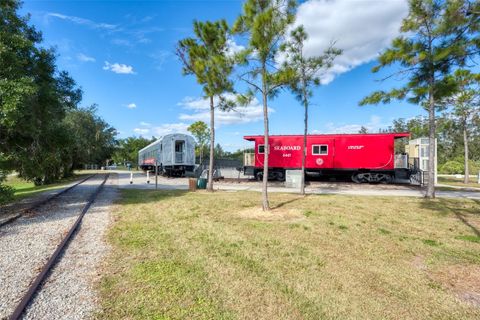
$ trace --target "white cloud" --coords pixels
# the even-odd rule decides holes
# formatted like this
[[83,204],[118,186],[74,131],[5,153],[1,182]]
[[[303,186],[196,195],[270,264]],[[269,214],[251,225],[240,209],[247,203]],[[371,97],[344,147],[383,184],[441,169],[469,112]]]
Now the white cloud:
[[130,109],[134,109],[138,107],[137,106],[135,103],[130,103],[127,105],[125,106]]
[[47,17],[53,17],[72,22],[76,24],[83,25],[95,29],[113,30],[117,29],[117,25],[110,24],[104,23],[98,23],[91,20],[74,16],[62,15],[64,14],[56,13],[47,13]]
[[136,128],[132,130],[137,134],[141,135],[145,135],[149,133],[150,131],[150,129],[146,128]]
[[155,126],[149,123],[141,121],[139,127],[133,129],[133,132],[139,135],[144,136],[149,136],[153,135],[158,137],[173,133],[181,133],[190,134],[187,129],[189,125],[183,122],[177,123],[170,123],[162,124],[158,126]]
[[133,72],[133,67],[125,64],[121,64],[117,63],[112,64],[107,61],[105,61],[105,66],[104,64],[103,70],[109,70],[115,73],[120,74],[135,74],[134,70]]
[[379,132],[379,129],[388,127],[388,124],[382,122],[382,118],[376,115],[372,115],[368,123],[361,124],[353,123],[355,124],[341,123],[336,123],[330,122],[325,125],[326,130],[313,130],[312,132],[313,134],[326,133],[358,133],[362,127],[365,127],[369,133],[375,133]]
[[163,69],[163,66],[164,64],[171,55],[172,54],[168,51],[163,50],[159,50],[151,54],[148,56],[154,60],[155,69],[159,70],[159,71]]
[[115,38],[116,39],[112,39],[111,42],[113,44],[121,46],[131,47],[133,46],[131,42],[130,41],[125,39]]
[[181,123],[177,123],[163,124],[157,127],[154,127],[153,130],[156,136],[163,136],[167,134],[174,133],[184,133],[189,134],[188,129],[187,131],[188,125],[182,122]]
[[338,75],[373,60],[383,49],[389,46],[394,37],[398,36],[401,22],[408,12],[408,3],[404,0],[390,0],[386,1],[370,0],[309,0],[299,6],[296,18],[296,25],[304,25],[309,37],[305,45],[305,51],[307,55],[320,55],[334,40],[336,47],[344,50],[342,55],[337,58],[332,69],[322,77],[324,83],[330,82]]
[[228,39],[227,42],[227,48],[226,53],[228,56],[232,56],[237,53],[245,49],[245,47],[241,45],[239,45],[232,39]]
[[152,42],[152,40],[148,38],[140,38],[138,41],[138,43],[147,44]]
[[160,27],[146,27],[148,28],[143,28],[135,30],[132,30],[128,32],[127,33],[135,39],[137,43],[148,44],[146,43],[150,43],[153,41],[147,36],[149,35],[153,35],[154,33],[163,32],[165,31],[165,29]]
[[77,55],[77,59],[83,62],[94,62],[96,61],[95,58],[88,56],[82,53],[80,53]]
[[[145,136],[150,135],[150,134],[152,131],[156,131],[156,128],[152,128],[152,124],[144,121],[141,121],[140,123],[140,127],[133,129],[134,130],[132,131],[141,136]],[[134,103],[130,103],[127,107],[131,105],[135,105]]]
[[[228,111],[223,111],[216,109],[215,112],[215,124],[219,126],[223,125],[240,124],[258,121],[263,119],[263,107],[255,97],[247,106],[239,106],[234,109],[236,110]],[[210,109],[209,100],[205,98],[198,98],[186,97],[183,101],[178,104],[187,110],[191,110],[191,113],[183,113],[179,115],[180,120],[189,121],[203,121],[209,124],[210,118]],[[232,99],[235,97],[230,93],[227,98]],[[269,112],[275,112],[275,110],[269,107]],[[214,102],[216,105],[217,101]]]
[[154,19],[155,16],[146,16],[140,20],[142,21],[140,22],[146,23],[144,22],[148,22]]

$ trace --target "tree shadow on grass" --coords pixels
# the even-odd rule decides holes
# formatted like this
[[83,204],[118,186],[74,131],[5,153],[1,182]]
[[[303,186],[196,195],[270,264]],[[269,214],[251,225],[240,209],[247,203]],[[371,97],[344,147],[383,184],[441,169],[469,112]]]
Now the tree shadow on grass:
[[469,221],[469,217],[473,216],[480,217],[480,200],[472,199],[474,205],[471,207],[463,207],[459,206],[459,202],[443,198],[438,198],[435,200],[429,200],[425,199],[422,203],[422,208],[433,210],[439,212],[442,216],[446,216],[452,213],[465,225],[471,229],[474,234],[478,237],[480,237],[480,228]]
[[288,204],[303,200],[311,196],[311,194],[307,194],[304,196],[300,195],[296,195],[296,197],[292,199],[285,201],[279,203],[273,206],[271,206],[271,209],[278,209],[283,207]]

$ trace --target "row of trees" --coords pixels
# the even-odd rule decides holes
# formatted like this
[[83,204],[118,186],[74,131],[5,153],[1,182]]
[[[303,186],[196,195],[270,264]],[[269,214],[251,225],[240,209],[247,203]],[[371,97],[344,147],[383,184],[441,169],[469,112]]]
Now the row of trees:
[[117,148],[113,154],[112,159],[115,163],[119,164],[123,164],[130,163],[136,166],[138,159],[138,152],[145,147],[157,139],[153,137],[150,139],[145,138],[140,136],[141,137],[130,137],[123,139],[119,139]]
[[[452,108],[451,112],[444,112],[436,119],[438,154],[437,152],[438,168],[439,173],[454,174],[469,172],[478,173],[480,169],[480,117],[474,117],[467,129],[468,141],[464,142],[465,127],[462,121],[460,121],[456,113],[456,109]],[[428,136],[429,130],[429,122],[427,117],[420,116],[410,119],[394,119],[392,125],[387,128],[379,130],[381,132],[410,132],[413,139]],[[405,143],[400,143],[396,145],[398,153],[405,151]],[[469,156],[465,158],[465,150],[469,150]],[[469,178],[465,177],[467,184]]]
[[[46,184],[70,174],[73,169],[83,163],[98,163],[108,157],[115,146],[116,131],[96,115],[96,105],[85,109],[79,108],[83,93],[66,71],[57,71],[55,50],[42,46],[42,34],[28,24],[29,17],[23,17],[18,14],[20,3],[15,0],[5,0],[0,2],[0,182],[4,180],[5,174],[15,169],[20,176],[37,184]],[[2,187],[4,194],[9,192],[8,188]]]
[[[478,81],[478,75],[472,74],[471,63],[478,57],[480,50],[480,2],[476,0],[454,0],[450,1],[436,0],[409,0],[409,14],[403,21],[400,29],[401,35],[393,40],[391,47],[384,51],[378,58],[378,64],[372,71],[377,72],[385,67],[394,66],[396,71],[386,78],[401,78],[404,82],[403,86],[387,91],[377,91],[361,101],[361,105],[369,104],[388,103],[395,99],[405,100],[421,106],[427,110],[428,114],[429,144],[433,146],[437,135],[437,112],[448,107],[452,107],[455,114],[463,119],[465,155],[465,161],[468,161],[468,128],[473,126],[473,114],[477,113],[474,109],[478,110],[478,99],[475,103],[475,89],[471,92],[469,87]],[[426,197],[431,198],[435,197],[434,174],[435,148],[429,148],[428,180]]]
[[[291,0],[246,0],[242,13],[231,29],[224,20],[215,22],[194,22],[195,37],[179,41],[177,53],[183,63],[183,74],[194,75],[210,102],[211,119],[210,167],[213,168],[214,138],[214,108],[228,110],[247,101],[255,95],[260,95],[263,104],[265,149],[263,177],[263,210],[269,210],[267,187],[269,132],[268,103],[285,87],[290,89],[301,103],[305,110],[304,153],[302,164],[304,170],[306,135],[308,131],[308,109],[313,87],[320,84],[319,74],[330,67],[342,50],[331,47],[317,57],[305,56],[303,48],[308,35],[301,26],[293,30],[296,2]],[[429,113],[428,132],[430,144],[434,143],[436,135],[437,110],[453,104],[457,115],[462,115],[465,128],[472,126],[472,94],[467,93],[476,76],[468,70],[468,62],[477,57],[480,47],[479,30],[480,2],[465,0],[446,1],[438,0],[409,0],[409,15],[403,20],[399,36],[392,42],[392,46],[383,52],[378,59],[379,64],[372,71],[377,72],[382,68],[394,65],[397,71],[387,78],[401,77],[405,84],[400,88],[387,91],[378,91],[363,99],[360,104],[388,103],[394,99],[404,99],[424,107]],[[434,198],[434,148],[430,148],[428,184],[426,197]],[[245,50],[232,56],[228,48],[229,40],[234,36],[241,36],[248,44]],[[238,79],[244,82],[249,89],[246,94],[238,95],[230,79],[235,70]],[[236,102],[226,99],[229,94],[236,94]],[[464,145],[468,143],[468,130],[464,130]],[[208,189],[212,191],[212,181],[210,173]],[[468,160],[468,147],[464,154]]]
[[[290,88],[305,109],[305,129],[304,146],[306,141],[309,102],[312,95],[312,87],[320,84],[320,73],[332,66],[333,59],[342,52],[332,47],[327,49],[321,56],[307,57],[304,51],[304,44],[308,36],[303,27],[293,28],[296,6],[296,2],[289,0],[273,0],[267,1],[247,0],[244,4],[242,13],[231,28],[224,20],[212,22],[194,22],[194,37],[181,40],[177,47],[177,55],[183,63],[183,74],[194,75],[210,102],[210,168],[213,168],[215,139],[215,109],[230,110],[250,102],[255,95],[261,96],[264,119],[264,137],[265,151],[269,148],[269,101],[275,97],[282,88]],[[265,152],[264,159],[262,199],[263,210],[269,210],[268,191],[268,152]],[[245,40],[248,44],[244,50],[235,54],[230,53],[229,43],[235,35]],[[249,89],[240,95],[233,84],[233,72]],[[212,170],[209,170],[208,190],[213,191]],[[302,180],[302,193],[304,193],[304,184]]]

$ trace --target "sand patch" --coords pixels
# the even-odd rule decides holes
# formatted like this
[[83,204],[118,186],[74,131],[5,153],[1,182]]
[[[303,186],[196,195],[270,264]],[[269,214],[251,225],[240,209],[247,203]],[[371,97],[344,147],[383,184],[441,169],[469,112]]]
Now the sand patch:
[[237,216],[246,219],[252,219],[266,221],[290,221],[303,220],[305,217],[302,210],[298,209],[290,208],[278,208],[272,209],[268,211],[264,211],[259,207],[253,207],[231,213]]
[[422,271],[426,271],[427,270],[427,266],[425,262],[425,258],[422,256],[419,255],[415,256],[412,262],[413,266],[417,269]]
[[454,292],[458,298],[465,302],[472,304],[475,306],[480,308],[480,266],[474,265],[454,265],[452,266],[445,267],[436,271],[431,275],[434,280],[442,284],[446,288]]

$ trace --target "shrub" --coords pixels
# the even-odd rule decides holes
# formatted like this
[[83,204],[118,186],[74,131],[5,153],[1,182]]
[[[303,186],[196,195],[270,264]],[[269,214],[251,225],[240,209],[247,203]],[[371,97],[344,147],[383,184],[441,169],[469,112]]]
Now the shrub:
[[445,174],[460,174],[464,173],[464,167],[463,163],[456,161],[451,160],[449,161],[448,161],[439,167],[439,172]]
[[[460,158],[455,158],[455,160],[451,160],[446,162],[442,165],[439,166],[439,173],[448,174],[464,174],[464,162],[463,158],[458,157]],[[469,170],[470,174],[475,175],[480,171],[480,162],[472,161],[474,160],[469,160]]]
[[0,184],[0,205],[4,204],[7,202],[11,201],[13,198],[14,192],[14,188],[11,188],[13,187],[2,184]]
[[470,174],[475,175],[479,173],[480,171],[480,162],[478,161],[469,160],[469,170]]

